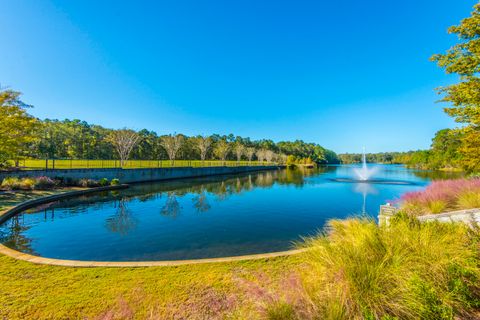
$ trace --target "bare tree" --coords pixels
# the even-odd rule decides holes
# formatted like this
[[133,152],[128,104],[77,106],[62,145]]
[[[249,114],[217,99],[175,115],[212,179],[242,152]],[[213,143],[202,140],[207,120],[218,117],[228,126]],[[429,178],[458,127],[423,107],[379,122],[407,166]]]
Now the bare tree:
[[110,133],[107,139],[110,143],[112,143],[116,150],[120,158],[120,165],[123,167],[126,163],[132,150],[136,146],[140,139],[140,137],[135,131],[127,129],[122,129],[120,130],[116,130]]
[[261,149],[256,151],[256,155],[258,160],[259,161],[261,162],[265,160],[266,155],[266,151],[265,149]]
[[220,159],[224,162],[226,158],[230,151],[230,145],[227,141],[223,140],[219,140],[216,144],[214,151],[215,155]]
[[202,161],[205,161],[207,153],[210,148],[212,143],[212,139],[210,137],[198,136],[195,139],[196,145],[200,152],[200,157]]
[[238,162],[241,161],[241,158],[244,154],[246,150],[245,146],[242,143],[238,142],[236,143],[235,144],[235,152],[237,159]]
[[269,150],[265,150],[265,160],[268,162],[272,162],[273,158],[274,158],[275,154],[273,151]]
[[252,147],[249,147],[248,149],[247,147],[245,153],[247,157],[249,162],[251,162],[253,158],[254,154],[255,156],[256,149]]
[[183,136],[178,134],[173,134],[175,135],[170,135],[161,137],[160,142],[161,146],[165,149],[172,164],[173,165],[179,150],[181,147],[184,141],[184,137]]

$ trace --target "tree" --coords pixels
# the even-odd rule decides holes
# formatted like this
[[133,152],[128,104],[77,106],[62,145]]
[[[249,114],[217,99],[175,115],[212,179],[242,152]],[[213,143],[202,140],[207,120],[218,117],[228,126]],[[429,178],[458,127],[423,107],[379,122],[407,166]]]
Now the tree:
[[463,19],[459,25],[453,26],[448,29],[449,33],[453,33],[457,35],[460,41],[445,53],[433,55],[431,59],[450,74],[457,74],[461,82],[444,87],[439,88],[438,92],[443,95],[442,101],[452,104],[448,107],[444,108],[444,111],[458,122],[467,124],[457,131],[462,131],[461,145],[458,149],[462,158],[460,165],[470,171],[475,170],[479,170],[480,156],[478,145],[480,134],[480,76],[479,78],[480,67],[480,2],[474,6],[474,10],[469,18]]
[[0,167],[8,165],[8,160],[11,159],[18,158],[25,151],[28,144],[37,140],[36,131],[38,129],[39,123],[37,119],[27,113],[26,108],[32,107],[22,102],[19,98],[21,93],[10,90],[0,90]]
[[272,162],[273,158],[274,158],[275,154],[273,151],[269,150],[265,150],[265,160],[268,162]]
[[256,149],[252,147],[248,147],[247,149],[246,147],[245,155],[246,155],[249,162],[251,162],[256,152]]
[[431,59],[450,74],[457,74],[460,78],[460,82],[449,86],[438,88],[439,94],[444,94],[442,101],[452,103],[453,106],[445,108],[446,113],[455,118],[457,122],[465,123],[477,126],[480,125],[480,79],[478,75],[480,68],[480,3],[475,5],[471,17],[462,20],[460,24],[449,28],[447,32],[456,34],[459,38],[460,42],[448,50],[446,53],[433,55]]
[[178,152],[182,145],[184,141],[184,137],[183,136],[178,134],[174,134],[174,135],[163,136],[160,141],[161,145],[166,151],[170,160],[171,160],[173,166],[173,164],[176,158]]
[[245,151],[245,147],[241,142],[237,141],[235,144],[235,152],[237,159],[238,162],[241,161],[241,157],[244,155]]
[[126,163],[132,150],[139,141],[141,137],[135,131],[127,129],[122,129],[120,130],[115,130],[109,134],[108,139],[112,144],[115,148],[120,158],[120,165],[123,167]]
[[223,161],[225,161],[230,151],[230,145],[227,141],[222,139],[217,142],[215,147],[214,152],[217,157]]
[[258,160],[259,161],[261,162],[265,160],[266,156],[266,150],[264,149],[260,149],[256,151],[256,155]]
[[210,148],[212,143],[212,139],[210,137],[198,136],[195,138],[196,145],[200,153],[200,157],[202,161],[205,161],[206,157],[207,154]]

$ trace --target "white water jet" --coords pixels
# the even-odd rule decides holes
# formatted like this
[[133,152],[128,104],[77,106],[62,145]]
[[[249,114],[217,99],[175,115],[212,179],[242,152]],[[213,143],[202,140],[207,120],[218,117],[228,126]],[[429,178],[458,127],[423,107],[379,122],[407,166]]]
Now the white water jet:
[[362,162],[362,167],[360,168],[355,168],[354,170],[356,177],[357,175],[358,180],[364,181],[368,181],[371,176],[376,172],[377,172],[377,168],[369,168],[367,167],[366,156],[365,147],[363,147]]

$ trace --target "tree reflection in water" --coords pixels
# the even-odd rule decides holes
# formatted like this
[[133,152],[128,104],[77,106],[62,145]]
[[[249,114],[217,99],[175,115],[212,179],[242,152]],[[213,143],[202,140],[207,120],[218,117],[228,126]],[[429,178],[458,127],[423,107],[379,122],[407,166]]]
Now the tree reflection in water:
[[[36,254],[32,247],[32,239],[25,236],[24,237],[24,233],[32,227],[24,225],[23,217],[23,213],[22,215],[17,215],[11,218],[0,230],[0,243],[3,243],[6,247],[14,248],[20,251],[31,254]],[[4,231],[1,229],[7,229]]]
[[106,226],[111,232],[118,233],[121,235],[127,235],[131,231],[135,229],[138,223],[138,221],[132,214],[128,208],[128,200],[125,198],[121,198],[120,200],[116,201],[114,205],[117,209],[115,214],[106,220]]
[[166,216],[175,217],[180,213],[181,209],[180,203],[178,201],[175,192],[172,191],[167,193],[167,198],[165,203],[161,210],[161,214]]
[[208,211],[211,207],[208,201],[207,193],[205,191],[203,187],[202,190],[202,191],[195,196],[194,196],[192,200],[197,211],[198,212],[204,212]]

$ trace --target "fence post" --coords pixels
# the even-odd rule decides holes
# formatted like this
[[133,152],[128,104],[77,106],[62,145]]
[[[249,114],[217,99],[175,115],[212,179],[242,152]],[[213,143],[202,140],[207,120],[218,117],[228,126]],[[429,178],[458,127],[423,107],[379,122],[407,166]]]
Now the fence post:
[[48,171],[48,159],[49,158],[45,159],[45,170]]

